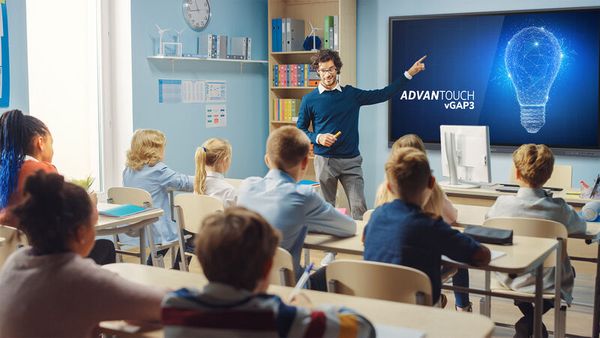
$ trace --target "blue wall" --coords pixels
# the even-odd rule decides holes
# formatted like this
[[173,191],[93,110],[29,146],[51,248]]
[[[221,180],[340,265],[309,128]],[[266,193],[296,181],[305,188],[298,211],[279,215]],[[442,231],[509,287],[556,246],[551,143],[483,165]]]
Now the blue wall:
[[25,112],[29,111],[28,90],[27,56],[26,21],[26,0],[6,0],[8,16],[9,44],[10,80],[10,99],[8,108],[2,108],[2,110],[19,109]]
[[[388,84],[388,17],[393,16],[472,12],[528,9],[591,6],[600,6],[599,0],[544,1],[520,0],[486,1],[474,0],[462,1],[440,0],[406,1],[388,0],[357,0],[357,83],[360,88],[366,89],[382,87]],[[388,119],[388,108],[387,103],[361,108],[360,122],[361,152],[364,158],[363,166],[365,181],[365,189],[368,205],[372,205],[376,188],[384,177],[383,167],[388,155],[387,141]],[[600,171],[600,159],[557,156],[556,164],[568,164],[573,166],[573,186],[577,186],[580,179],[591,181]],[[491,159],[492,167],[492,179],[496,182],[507,182],[512,161],[510,154],[493,154]],[[435,175],[441,176],[440,151],[429,151],[429,157]]]
[[[182,0],[132,0],[132,24],[133,128],[152,128],[162,130],[167,135],[166,163],[174,169],[190,174],[194,173],[194,153],[197,146],[210,137],[227,138],[233,145],[233,161],[228,177],[244,177],[263,174],[267,171],[263,161],[266,138],[268,134],[268,104],[267,65],[244,64],[242,73],[238,63],[205,62],[178,62],[173,67],[169,61],[148,61],[146,57],[154,54],[158,47],[158,36],[155,24],[172,30],[168,35],[185,28],[182,38],[184,45],[183,53],[195,53],[196,36],[205,36],[191,30],[182,18]],[[252,59],[267,60],[267,0],[220,0],[211,2],[212,16],[207,27],[202,33],[224,34],[230,36],[248,36],[252,38]],[[158,104],[158,79],[184,79],[227,80],[227,128],[205,128],[205,104]]]

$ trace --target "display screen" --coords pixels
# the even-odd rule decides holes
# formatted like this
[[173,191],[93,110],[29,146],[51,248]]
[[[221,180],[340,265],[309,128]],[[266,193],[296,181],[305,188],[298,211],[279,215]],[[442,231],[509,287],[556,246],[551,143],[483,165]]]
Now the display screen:
[[491,145],[516,146],[526,143],[542,143],[552,147],[578,149],[599,149],[600,8],[529,12],[441,15],[422,17],[390,17],[390,81],[397,79],[421,56],[426,55],[426,70],[414,77],[402,91],[391,100],[389,115],[389,142],[407,133],[416,133],[427,143],[440,143],[439,125],[489,125]]

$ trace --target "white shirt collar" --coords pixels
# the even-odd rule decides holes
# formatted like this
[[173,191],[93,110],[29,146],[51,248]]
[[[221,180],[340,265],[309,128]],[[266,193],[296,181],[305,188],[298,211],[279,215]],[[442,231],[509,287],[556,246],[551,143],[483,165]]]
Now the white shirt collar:
[[29,155],[26,155],[24,159],[25,161],[29,160],[37,162],[38,162],[40,161],[35,158]]
[[325,91],[330,91],[337,90],[341,92],[342,90],[341,86],[340,85],[338,81],[333,89],[329,89],[325,88],[319,81],[318,88],[319,94],[323,93]]
[[207,171],[207,177],[211,177],[215,178],[224,179],[224,175],[221,173],[209,171]]

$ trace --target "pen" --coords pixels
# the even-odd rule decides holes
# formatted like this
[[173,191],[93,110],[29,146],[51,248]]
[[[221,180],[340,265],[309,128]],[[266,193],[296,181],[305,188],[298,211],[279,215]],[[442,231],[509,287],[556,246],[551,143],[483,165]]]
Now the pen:
[[338,138],[342,133],[343,132],[339,131],[333,136],[336,138]]
[[289,299],[290,301],[297,295],[304,286],[308,280],[309,278],[310,272],[312,269],[314,265],[314,263],[310,263],[305,269],[304,273],[302,275],[291,293],[290,292]]

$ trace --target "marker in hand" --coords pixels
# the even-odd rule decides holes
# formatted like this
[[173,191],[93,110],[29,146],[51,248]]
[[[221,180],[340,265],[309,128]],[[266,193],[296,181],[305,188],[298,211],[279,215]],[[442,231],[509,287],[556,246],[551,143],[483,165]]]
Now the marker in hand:
[[289,301],[293,300],[295,296],[299,294],[301,289],[302,289],[308,280],[310,275],[310,271],[311,271],[314,265],[314,263],[310,263],[305,269],[304,273],[302,275],[293,290],[290,294],[289,297]]
[[343,132],[339,131],[335,134],[334,133],[334,137],[337,139],[342,133]]

